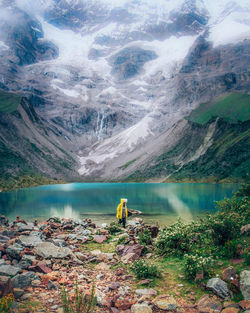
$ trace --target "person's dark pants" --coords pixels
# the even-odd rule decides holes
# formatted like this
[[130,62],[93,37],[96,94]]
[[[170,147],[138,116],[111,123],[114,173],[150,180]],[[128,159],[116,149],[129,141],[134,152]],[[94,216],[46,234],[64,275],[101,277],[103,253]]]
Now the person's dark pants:
[[122,223],[123,224],[123,228],[127,227],[126,226],[126,218],[121,218],[123,219],[119,219],[119,223],[121,224]]

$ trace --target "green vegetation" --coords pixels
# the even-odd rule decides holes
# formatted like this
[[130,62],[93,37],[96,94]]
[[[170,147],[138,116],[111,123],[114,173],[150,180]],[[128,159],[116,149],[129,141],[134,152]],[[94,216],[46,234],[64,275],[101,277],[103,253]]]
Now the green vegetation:
[[108,232],[112,235],[118,233],[122,231],[121,224],[118,223],[118,222],[114,222],[110,224],[108,228]]
[[184,262],[184,272],[187,278],[194,278],[202,272],[201,279],[207,278],[214,274],[215,265],[214,260],[218,259],[225,260],[235,257],[240,257],[242,254],[246,256],[246,264],[249,260],[248,253],[248,249],[250,242],[250,238],[246,235],[241,235],[241,227],[249,223],[250,218],[249,201],[249,196],[250,184],[248,184],[230,199],[225,199],[215,203],[219,210],[215,215],[208,215],[204,218],[186,225],[179,220],[179,221],[167,227],[162,230],[155,244],[156,252],[162,256],[166,257],[177,256]]
[[147,278],[151,278],[155,277],[160,276],[159,270],[158,269],[156,265],[154,265],[143,259],[144,260],[139,260],[134,262],[130,268],[132,272],[136,275],[137,279]]
[[126,163],[120,167],[119,168],[123,170],[127,168],[132,164],[140,158],[136,158]]
[[95,294],[95,287],[93,283],[90,296],[87,296],[83,293],[79,291],[78,283],[76,280],[75,285],[75,291],[73,300],[71,300],[64,286],[62,289],[62,296],[63,312],[66,313],[93,313],[96,306],[97,300]]
[[7,313],[11,312],[11,308],[14,301],[14,298],[12,294],[8,294],[10,295],[5,296],[0,299],[0,313]]
[[139,234],[138,235],[140,244],[145,246],[150,245],[152,244],[152,240],[151,233],[148,229],[143,230],[145,231],[139,232]]
[[249,108],[250,104],[250,95],[237,93],[233,93],[226,96],[217,102],[216,101],[201,104],[198,108],[193,111],[186,119],[199,124],[203,125],[210,121],[212,118],[219,117],[231,123],[236,123],[239,121],[244,122],[250,120],[250,112]]
[[17,108],[20,102],[22,97],[20,95],[12,93],[1,91],[0,94],[0,112],[5,113],[10,113],[14,112]]

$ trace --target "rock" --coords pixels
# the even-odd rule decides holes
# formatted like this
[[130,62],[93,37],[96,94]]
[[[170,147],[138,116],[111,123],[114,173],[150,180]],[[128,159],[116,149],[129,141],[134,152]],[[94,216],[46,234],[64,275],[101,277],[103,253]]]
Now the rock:
[[101,224],[102,229],[103,228],[107,228],[108,224],[106,223],[102,223],[104,224]]
[[16,237],[17,233],[15,230],[10,230],[9,229],[2,231],[1,235],[2,234],[4,236],[6,236],[12,238]]
[[17,228],[16,230],[19,232],[32,231],[34,228],[34,224],[32,223],[24,224],[22,223],[18,223],[16,224]]
[[94,237],[93,235],[93,240],[96,242],[101,244],[102,243],[107,240],[107,236],[103,235],[95,235]]
[[143,213],[141,211],[133,209],[128,209],[128,216],[133,216],[140,215]]
[[23,250],[24,249],[21,245],[17,244],[12,244],[14,245],[11,245],[6,249],[6,253],[10,258],[20,260],[21,258],[20,254]]
[[0,243],[5,243],[9,241],[11,239],[7,236],[0,235]]
[[46,263],[42,262],[39,262],[39,263],[33,266],[31,266],[30,265],[29,270],[36,272],[44,273],[46,274],[52,272],[52,270],[48,267]]
[[135,304],[135,302],[131,300],[127,299],[118,299],[115,303],[115,307],[119,309],[124,310],[130,309],[133,304]]
[[240,307],[245,310],[250,310],[250,300],[243,300],[239,302]]
[[21,261],[27,261],[31,266],[35,260],[35,256],[33,255],[24,254],[22,257]]
[[124,248],[122,255],[124,256],[129,253],[134,253],[136,254],[138,259],[139,259],[141,255],[144,248],[144,246],[139,244],[134,244],[136,245],[126,245]]
[[[240,289],[243,296],[245,300],[250,300],[250,272],[249,270],[245,270],[240,273]],[[1,266],[0,268],[1,270]]]
[[103,262],[99,263],[99,264],[95,266],[95,270],[100,271],[108,271],[110,268],[111,267],[107,264]]
[[174,296],[164,295],[159,295],[152,301],[155,306],[160,309],[165,310],[175,310],[177,305],[176,300],[172,297]]
[[12,279],[12,284],[14,288],[19,288],[23,289],[31,285],[32,281],[37,280],[39,280],[39,277],[37,276],[32,272],[27,272],[23,274],[19,274],[13,278]]
[[14,298],[17,299],[21,297],[22,297],[23,293],[24,295],[24,290],[19,288],[14,288],[13,291]]
[[57,289],[57,286],[51,281],[49,281],[47,285],[47,288],[48,290]]
[[134,292],[137,292],[135,293],[141,296],[146,296],[150,297],[156,295],[157,295],[157,293],[154,289],[150,288],[146,288],[144,289],[138,289]]
[[216,297],[208,295],[204,295],[197,303],[198,311],[203,313],[220,313],[222,309],[222,305],[218,299]]
[[0,225],[5,226],[9,226],[9,221],[8,220],[4,215],[0,215]]
[[250,234],[250,224],[248,224],[241,227],[241,235],[246,235]]
[[131,313],[151,313],[153,312],[151,308],[146,304],[134,304],[131,308]]
[[220,312],[223,313],[238,313],[239,311],[239,309],[237,308],[231,307],[229,307],[224,309]]
[[42,241],[40,237],[32,235],[28,236],[22,235],[19,238],[18,243],[19,243],[24,246],[27,247],[31,248],[35,246],[40,243],[42,243]]
[[207,283],[206,287],[210,290],[215,294],[219,296],[220,298],[225,299],[230,299],[232,295],[228,288],[227,284],[222,280],[218,278],[211,278]]
[[145,279],[138,282],[140,285],[147,285],[151,283],[152,281],[152,279]]
[[116,247],[116,251],[117,255],[120,255],[118,256],[122,255],[125,247],[125,245],[117,245]]
[[124,262],[122,263],[127,264],[132,262],[138,259],[138,255],[135,253],[129,253],[121,257],[121,262]]
[[63,259],[69,256],[72,256],[72,251],[67,247],[58,247],[53,244],[54,243],[46,242],[42,242],[44,243],[37,244],[35,248],[35,252],[37,255],[42,257],[46,259],[50,258],[54,258]]
[[31,265],[30,262],[29,262],[26,260],[20,260],[20,262],[16,265],[22,269],[28,269],[30,266]]
[[232,280],[236,277],[236,272],[234,268],[234,267],[231,266],[229,267],[224,270],[223,270],[222,274],[222,278],[223,280],[228,282]]
[[119,288],[120,287],[120,283],[116,282],[112,282],[109,286],[109,289],[114,290]]
[[22,272],[22,270],[18,267],[17,267],[10,265],[4,265],[0,266],[0,275],[7,276],[13,276],[17,275],[17,274]]
[[1,297],[9,294],[13,292],[13,288],[11,280],[11,278],[6,276],[0,276],[0,295]]

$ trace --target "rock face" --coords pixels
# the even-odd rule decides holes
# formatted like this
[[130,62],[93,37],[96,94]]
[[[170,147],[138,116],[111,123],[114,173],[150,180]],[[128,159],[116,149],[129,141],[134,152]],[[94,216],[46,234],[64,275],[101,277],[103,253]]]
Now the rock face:
[[19,267],[15,267],[10,265],[4,265],[0,266],[0,275],[7,276],[13,276],[17,275],[17,274],[22,272],[20,268]]
[[207,283],[206,287],[221,298],[224,299],[230,299],[231,297],[231,293],[228,288],[227,284],[222,280],[218,278],[211,278]]
[[13,279],[12,277],[12,282],[13,288],[18,288],[22,289],[27,287],[31,285],[32,281],[37,280],[39,280],[39,277],[37,276],[32,272],[27,272],[25,273],[16,275]]
[[248,270],[244,270],[246,271],[241,272],[240,277],[240,289],[243,296],[245,300],[250,300],[250,271]]
[[32,236],[34,235],[27,236],[21,235],[19,238],[19,243],[24,246],[27,247],[33,247],[37,245],[38,243],[42,243],[42,240],[37,236]]
[[176,308],[177,304],[175,298],[174,300],[173,296],[165,295],[160,295],[153,300],[153,304],[158,308],[164,310],[170,311],[172,310],[176,310]]
[[66,258],[71,255],[72,255],[72,251],[68,248],[66,247],[58,247],[51,243],[47,242],[43,242],[36,245],[35,249],[35,253],[39,256],[40,256],[46,259],[52,258],[56,258],[61,259]]

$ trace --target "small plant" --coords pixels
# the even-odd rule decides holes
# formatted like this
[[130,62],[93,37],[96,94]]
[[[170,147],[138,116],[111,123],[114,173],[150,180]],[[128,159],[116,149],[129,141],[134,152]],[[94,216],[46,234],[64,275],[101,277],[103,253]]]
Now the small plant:
[[247,266],[250,266],[250,252],[248,252],[245,254],[244,255],[245,262]]
[[149,264],[147,261],[143,260],[138,260],[133,263],[130,269],[135,274],[138,279],[145,278],[149,278],[158,277],[160,274],[158,269],[156,265]]
[[121,232],[121,225],[115,222],[112,222],[107,229],[108,229],[108,231],[111,235]]
[[226,242],[223,250],[223,256],[227,257],[228,258],[232,258],[241,256],[239,255],[238,246],[238,241],[236,240],[231,240]]
[[14,296],[12,294],[8,294],[10,295],[5,296],[0,299],[0,313],[7,313],[12,312],[11,308],[14,301]]
[[117,244],[120,245],[125,244],[128,240],[128,236],[126,235],[122,235],[124,236],[120,236],[118,239]]
[[139,233],[138,235],[140,244],[145,246],[153,244],[152,243],[151,232],[147,229],[145,229],[145,230]]
[[199,255],[187,255],[187,253],[184,257],[184,264],[185,276],[188,278],[195,279],[197,274],[203,273],[203,277],[206,278],[210,277],[213,273],[213,269],[212,268],[214,264],[214,260],[210,257],[203,257]]
[[79,288],[77,280],[75,283],[75,292],[74,297],[70,298],[70,297],[67,293],[64,286],[63,285],[62,292],[62,296],[63,312],[66,313],[93,313],[96,306],[96,303],[95,288],[94,284],[92,285],[91,294],[88,296],[85,294],[79,291]]

